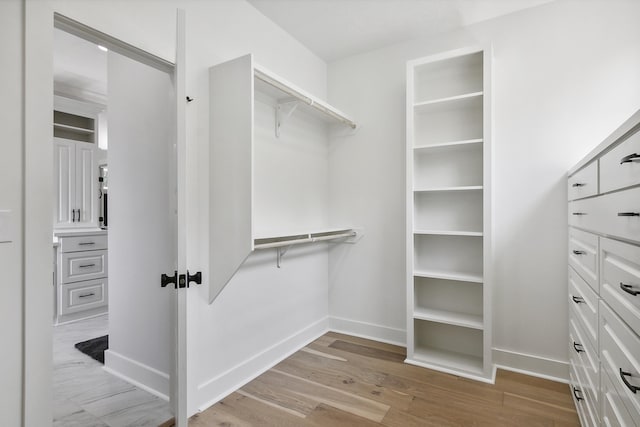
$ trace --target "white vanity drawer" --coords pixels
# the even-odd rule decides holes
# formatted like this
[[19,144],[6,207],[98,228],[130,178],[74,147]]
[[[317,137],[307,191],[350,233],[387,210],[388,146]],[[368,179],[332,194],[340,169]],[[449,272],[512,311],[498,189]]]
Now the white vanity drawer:
[[107,249],[107,234],[101,234],[99,235],[91,235],[77,236],[61,237],[59,238],[60,248],[60,252],[64,253],[68,252],[72,252],[92,250],[98,250]]
[[600,159],[600,192],[602,193],[634,185],[640,184],[640,132],[636,131],[636,133],[604,155]]
[[68,283],[99,278],[107,276],[108,263],[107,258],[107,250],[100,250],[96,251],[76,252],[62,254],[62,283]]
[[598,161],[594,161],[568,178],[568,200],[573,200],[591,196],[598,194]]
[[605,238],[601,238],[601,296],[607,303],[637,335],[640,335],[640,247]]
[[600,399],[602,403],[601,409],[602,423],[602,427],[638,427],[638,425],[634,420],[640,421],[640,414],[635,414],[635,417],[632,416],[624,405],[612,381],[607,373],[603,371],[601,377],[601,394]]
[[582,278],[598,293],[598,272],[599,268],[598,255],[598,236],[590,233],[578,230],[573,228],[569,228],[569,232],[568,257],[569,263]]
[[587,336],[594,348],[598,348],[598,296],[571,267],[568,268],[569,290],[569,299],[570,313],[573,312],[575,316],[581,323]]
[[[581,324],[574,318],[570,316],[569,339],[569,350],[570,358],[575,365],[583,370],[586,374],[589,389],[598,390],[599,386],[599,366],[598,353],[596,349],[588,339],[586,339],[586,334],[582,328]],[[599,398],[598,393],[594,393],[595,401]]]
[[601,346],[600,355],[602,370],[608,374],[624,407],[632,414],[640,414],[640,338],[631,331],[611,310],[605,303],[601,302],[600,333]]
[[104,278],[76,283],[66,284],[61,285],[60,290],[60,306],[59,308],[60,314],[65,315],[96,308],[106,306],[108,302],[108,279]]
[[597,229],[596,203],[598,198],[589,198],[587,199],[576,200],[568,203],[568,222],[570,226],[576,227],[587,230],[594,231]]

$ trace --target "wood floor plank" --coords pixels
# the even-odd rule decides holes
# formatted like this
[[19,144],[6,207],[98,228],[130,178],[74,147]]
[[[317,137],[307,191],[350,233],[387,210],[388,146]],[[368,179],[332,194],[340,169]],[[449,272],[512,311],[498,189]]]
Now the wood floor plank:
[[325,426],[338,426],[361,427],[379,427],[380,424],[365,418],[359,417],[348,412],[320,403],[308,417],[306,421],[308,425],[318,427]]
[[510,393],[505,393],[504,398],[504,404],[505,408],[510,408],[524,413],[536,415],[545,415],[561,421],[575,422],[578,418],[575,408],[568,408],[551,405],[548,404],[539,400]]
[[329,347],[364,356],[376,359],[377,360],[383,360],[395,362],[403,362],[406,357],[404,354],[381,349],[371,346],[366,346],[361,344],[357,344],[341,340],[335,340]]
[[334,332],[328,332],[325,336],[350,343],[363,345],[399,354],[406,358],[406,348],[401,346],[380,342],[367,339]]
[[281,408],[284,412],[295,412],[302,416],[308,415],[320,402],[319,400],[296,393],[288,387],[288,379],[284,379],[270,371],[269,371],[242,387],[240,391],[266,404]]
[[574,404],[571,396],[567,391],[567,385],[562,383],[540,378],[533,377],[519,373],[503,370],[499,370],[496,376],[495,388],[499,390],[545,402],[551,405],[567,408],[573,408]]

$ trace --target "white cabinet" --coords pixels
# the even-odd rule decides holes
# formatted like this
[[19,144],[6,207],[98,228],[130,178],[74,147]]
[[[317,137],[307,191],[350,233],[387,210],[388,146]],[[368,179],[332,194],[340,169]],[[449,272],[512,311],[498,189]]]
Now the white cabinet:
[[491,173],[491,103],[490,99],[491,55],[489,49],[469,48],[408,62],[407,69],[407,356],[406,362],[485,381],[493,381],[494,371],[491,355],[491,200],[490,195]]
[[102,314],[107,312],[108,296],[108,270],[107,237],[106,231],[86,232],[79,232],[70,231],[57,234],[59,240],[56,270],[57,274],[56,323],[64,323]]
[[58,138],[54,138],[54,195],[55,195],[53,216],[54,220],[54,228],[77,227],[97,227],[98,183],[98,171],[95,144]]
[[624,426],[635,427],[640,425],[640,327],[640,192],[637,170],[640,110],[568,173],[569,274],[570,380],[575,402],[582,425]]

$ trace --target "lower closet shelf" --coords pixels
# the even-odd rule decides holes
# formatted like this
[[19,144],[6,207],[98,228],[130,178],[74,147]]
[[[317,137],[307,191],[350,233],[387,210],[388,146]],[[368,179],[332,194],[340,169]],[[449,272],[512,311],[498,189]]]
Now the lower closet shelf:
[[413,272],[414,277],[419,277],[450,280],[478,283],[483,283],[483,277],[480,275],[464,273],[444,271],[428,270],[417,270]]
[[481,357],[432,348],[424,347],[416,347],[414,351],[414,358],[405,360],[406,363],[428,368],[447,368],[453,370],[465,371],[477,375],[483,375],[483,362]]
[[475,329],[483,329],[483,320],[481,315],[462,313],[444,310],[421,308],[416,308],[413,315],[414,319],[429,321]]

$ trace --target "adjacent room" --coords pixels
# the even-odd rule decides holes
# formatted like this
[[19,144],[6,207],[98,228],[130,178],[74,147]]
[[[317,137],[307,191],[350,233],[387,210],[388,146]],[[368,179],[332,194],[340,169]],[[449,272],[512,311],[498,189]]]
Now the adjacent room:
[[10,426],[438,426],[640,426],[640,25],[640,2],[631,0],[318,0],[8,0],[0,4],[3,54],[24,59],[6,64],[2,121],[7,133],[0,160],[0,260],[7,291],[17,296],[2,301],[3,385],[0,424]]

